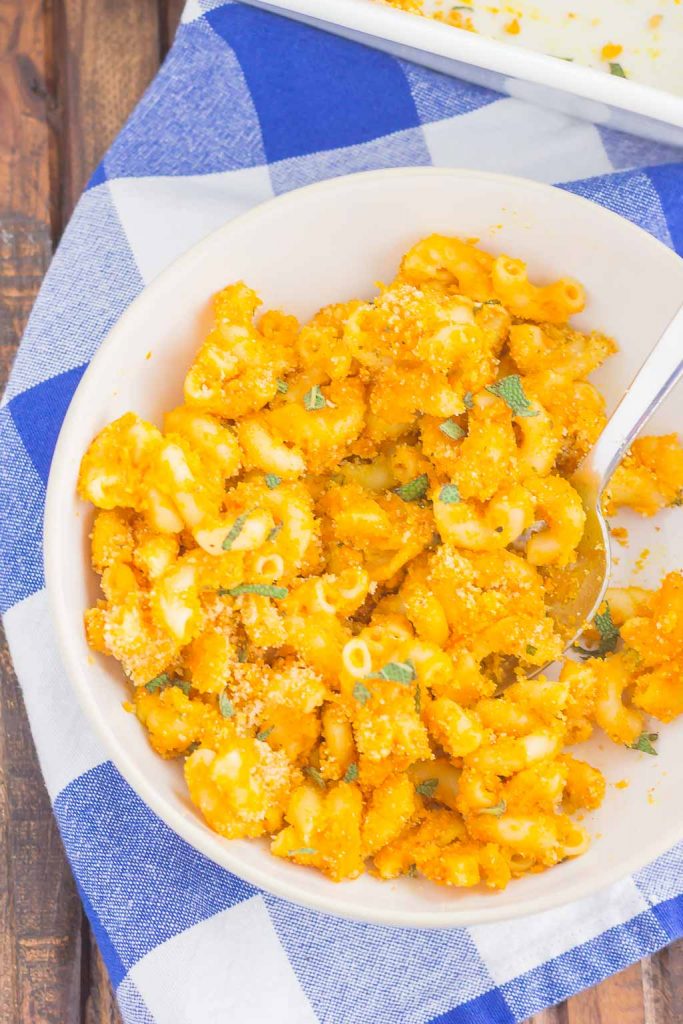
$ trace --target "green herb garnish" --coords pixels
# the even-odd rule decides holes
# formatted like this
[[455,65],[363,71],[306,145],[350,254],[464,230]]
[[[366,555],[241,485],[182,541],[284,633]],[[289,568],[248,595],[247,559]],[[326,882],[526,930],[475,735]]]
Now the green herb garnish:
[[270,726],[270,727],[256,734],[256,739],[264,743],[270,735],[274,731],[274,726]]
[[238,650],[237,655],[239,663],[243,663],[247,662],[248,658],[248,651],[246,646],[241,646]]
[[440,501],[447,504],[459,503],[461,499],[459,490],[456,484],[452,483],[443,486],[440,491],[439,496]]
[[279,599],[284,598],[288,592],[287,588],[270,584],[244,583],[231,588],[222,589],[218,591],[228,595],[234,597],[244,594],[253,594]]
[[614,62],[609,63],[610,74],[614,76],[620,77],[626,79],[627,77],[620,63]]
[[358,779],[359,771],[357,763],[351,763],[348,767],[344,775],[343,781],[347,783],[354,783]]
[[438,778],[428,778],[415,786],[416,792],[425,797],[432,798],[438,786]]
[[304,406],[307,411],[316,411],[321,409],[326,406],[327,402],[323,394],[322,393],[319,385],[314,385],[304,396],[303,400]]
[[575,649],[581,654],[584,659],[595,657],[602,658],[615,650],[620,636],[620,630],[613,622],[609,605],[606,601],[604,613],[595,615],[594,623],[598,631],[600,638],[598,648],[588,649],[575,645]]
[[498,817],[505,813],[507,808],[505,800],[501,799],[499,803],[491,807],[479,808],[478,813],[481,814],[486,814]]
[[316,849],[309,847],[300,847],[302,848],[295,849],[288,851],[288,856],[307,855],[314,855],[318,852]]
[[658,739],[658,733],[647,733],[643,732],[634,743],[627,745],[632,749],[641,751],[653,756],[658,756],[658,753],[652,743]]
[[406,685],[411,682],[416,678],[416,672],[413,664],[410,660],[403,662],[389,662],[382,667],[378,672],[371,673],[368,678],[377,678],[400,683]]
[[289,385],[285,380],[281,378],[277,378],[276,382],[277,388],[278,393],[282,394],[286,394],[289,389]]
[[357,682],[353,688],[352,694],[355,700],[362,705],[365,705],[371,696],[371,691],[361,682]]
[[456,423],[453,418],[449,418],[439,425],[439,430],[448,437],[455,440],[463,437],[467,434],[463,427]]
[[405,502],[410,502],[422,499],[425,495],[428,487],[429,481],[427,474],[422,474],[408,482],[393,489],[396,494]]
[[472,409],[474,404],[473,398],[473,394],[470,390],[464,394],[463,399],[464,406],[468,409]]
[[516,374],[512,374],[491,385],[487,385],[486,390],[504,400],[516,417],[534,417],[538,415],[538,411],[532,409],[523,389],[520,376]]
[[218,704],[220,713],[223,718],[231,718],[236,713],[232,704],[225,691],[220,694]]
[[223,550],[230,550],[234,542],[239,535],[248,517],[249,512],[245,512],[234,521],[233,525],[223,541],[222,546]]
[[318,787],[323,789],[326,788],[326,783],[319,770],[312,766],[305,766],[303,770],[304,774],[308,776]]
[[178,679],[170,679],[167,673],[162,673],[145,684],[145,688],[148,693],[153,693],[171,687],[176,687],[182,690],[186,697],[190,692],[190,683],[184,680]]
[[273,542],[279,534],[285,524],[279,523],[274,526],[269,533],[267,539],[268,542]]
[[162,673],[145,684],[145,688],[148,693],[152,693],[158,690],[163,689],[170,684],[170,678],[166,673]]
[[531,656],[535,655],[537,653],[537,649],[534,645],[528,644],[526,646],[526,653]]
[[282,478],[277,475],[278,474],[269,473],[265,475],[265,481],[269,489],[275,489],[282,482]]

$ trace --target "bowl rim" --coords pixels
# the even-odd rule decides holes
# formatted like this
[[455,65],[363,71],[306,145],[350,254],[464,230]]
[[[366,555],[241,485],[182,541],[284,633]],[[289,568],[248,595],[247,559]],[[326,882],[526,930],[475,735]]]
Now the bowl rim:
[[327,179],[278,195],[225,222],[181,254],[148,283],[122,313],[90,361],[73,396],[61,426],[50,469],[46,497],[43,538],[45,579],[50,616],[66,674],[84,713],[103,744],[104,750],[133,791],[174,833],[213,862],[255,886],[289,902],[338,917],[385,926],[438,929],[490,923],[535,914],[584,899],[634,873],[683,839],[683,820],[672,816],[670,826],[615,866],[579,879],[546,894],[531,896],[507,905],[492,899],[491,906],[461,910],[456,902],[446,910],[394,910],[366,905],[350,909],[335,897],[336,884],[331,881],[329,895],[311,895],[307,890],[305,871],[298,883],[271,877],[266,869],[242,861],[231,853],[231,844],[198,820],[182,814],[162,796],[110,728],[88,680],[88,673],[73,644],[65,602],[60,597],[61,584],[59,530],[63,486],[68,475],[72,435],[78,435],[79,410],[88,406],[90,381],[97,377],[99,365],[126,334],[139,304],[153,302],[170,276],[180,275],[219,237],[265,214],[270,208],[299,203],[325,193],[343,190],[369,180],[406,177],[486,180],[548,196],[566,205],[588,207],[600,218],[617,221],[632,232],[639,245],[683,268],[683,260],[674,251],[631,221],[592,201],[559,188],[522,177],[468,169],[433,167],[400,167],[349,174]]

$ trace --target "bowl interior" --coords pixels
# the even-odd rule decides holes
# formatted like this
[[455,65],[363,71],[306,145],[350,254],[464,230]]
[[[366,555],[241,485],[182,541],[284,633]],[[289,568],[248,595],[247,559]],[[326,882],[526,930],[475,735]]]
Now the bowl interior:
[[[627,778],[628,788],[609,788],[604,806],[587,821],[597,838],[587,855],[547,872],[519,880],[501,894],[475,890],[449,891],[414,879],[385,884],[369,877],[337,886],[316,873],[271,857],[264,842],[229,842],[210,831],[188,800],[179,762],[164,762],[153,753],[137,720],[122,710],[127,685],[117,664],[88,650],[81,614],[98,596],[97,580],[89,565],[88,536],[93,512],[76,498],[75,486],[80,458],[94,433],[128,409],[160,424],[162,412],[181,401],[183,376],[209,322],[211,294],[230,281],[243,279],[256,289],[267,306],[280,307],[304,319],[325,303],[371,294],[375,281],[390,279],[404,250],[431,231],[479,238],[484,247],[524,258],[534,278],[543,282],[563,273],[578,277],[587,287],[588,306],[575,323],[612,332],[622,349],[595,377],[612,407],[676,310],[683,292],[683,262],[648,235],[607,211],[558,189],[506,177],[454,170],[406,169],[340,178],[283,196],[224,226],[180,259],[151,284],[125,313],[85,374],[68,413],[53,461],[46,515],[46,570],[53,614],[66,667],[84,707],[101,734],[115,763],[139,795],[177,832],[211,858],[250,881],[291,900],[350,917],[402,925],[441,926],[470,923],[537,911],[587,894],[644,864],[683,836],[683,823],[671,813],[683,785],[683,762],[677,753],[683,739],[683,720],[662,729],[657,759],[594,738],[584,754],[603,769],[610,784]],[[621,518],[630,531],[630,549],[615,548],[617,580],[655,583],[663,572],[683,566],[679,509],[659,515],[655,523],[628,514]],[[679,423],[680,388],[658,412],[652,431],[673,431]],[[646,546],[651,553],[639,572],[634,561]]]

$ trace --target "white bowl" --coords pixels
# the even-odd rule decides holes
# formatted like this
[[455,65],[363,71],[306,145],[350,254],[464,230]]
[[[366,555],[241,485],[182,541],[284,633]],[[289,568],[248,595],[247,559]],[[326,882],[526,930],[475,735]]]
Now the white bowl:
[[[337,885],[315,872],[270,856],[265,842],[227,841],[210,830],[188,799],[179,761],[167,763],[154,754],[137,719],[121,710],[128,688],[117,663],[88,650],[81,616],[98,597],[98,582],[90,567],[88,537],[93,511],[76,498],[79,459],[96,431],[129,409],[160,424],[162,412],[181,401],[183,375],[210,321],[210,296],[228,282],[243,278],[261,294],[266,306],[281,307],[306,319],[325,303],[372,294],[374,281],[391,279],[401,255],[416,240],[434,231],[480,238],[485,248],[522,257],[540,282],[567,273],[586,283],[589,307],[575,322],[613,332],[623,349],[596,377],[612,407],[678,306],[683,292],[683,261],[649,235],[605,209],[560,190],[520,179],[467,171],[406,168],[338,178],[283,195],[230,222],[188,252],[146,288],[123,315],[85,373],[64,422],[50,473],[45,524],[45,563],[51,607],[66,669],[79,699],[119,770],[138,794],[180,836],[211,859],[245,879],[288,900],[342,916],[398,926],[439,927],[478,923],[536,912],[583,897],[644,865],[683,837],[679,795],[683,786],[683,719],[662,729],[657,759],[596,738],[588,744],[587,757],[602,768],[611,784],[628,778],[628,788],[608,788],[604,806],[587,820],[597,839],[585,856],[513,883],[503,892],[446,889],[412,878],[390,883],[367,877]],[[626,516],[633,544],[631,555],[617,548],[622,576],[644,545],[653,550],[647,564],[653,584],[663,571],[682,566],[679,509],[650,521]],[[659,412],[654,430],[674,430],[679,423],[680,390]],[[647,570],[636,578],[647,582]]]

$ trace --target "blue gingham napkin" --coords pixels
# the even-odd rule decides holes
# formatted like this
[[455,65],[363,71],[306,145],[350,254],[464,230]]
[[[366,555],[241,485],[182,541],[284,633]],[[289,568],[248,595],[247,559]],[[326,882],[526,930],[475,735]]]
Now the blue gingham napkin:
[[253,888],[193,851],[146,808],[114,769],[77,708],[59,659],[47,610],[41,551],[42,518],[48,469],[62,418],[88,361],[118,317],[152,277],[205,233],[264,199],[321,178],[378,167],[437,164],[500,170],[551,182],[617,210],[674,248],[683,249],[683,153],[555,114],[431,72],[325,33],[238,3],[190,1],[168,60],[91,180],[74,214],[37,300],[0,413],[0,596],[10,643],[59,828],[84,902],[128,1024],[258,1024],[277,1020],[285,1024],[513,1024],[667,944],[683,934],[683,846],[594,898],[522,921],[447,931],[397,930],[344,921],[293,906]]

